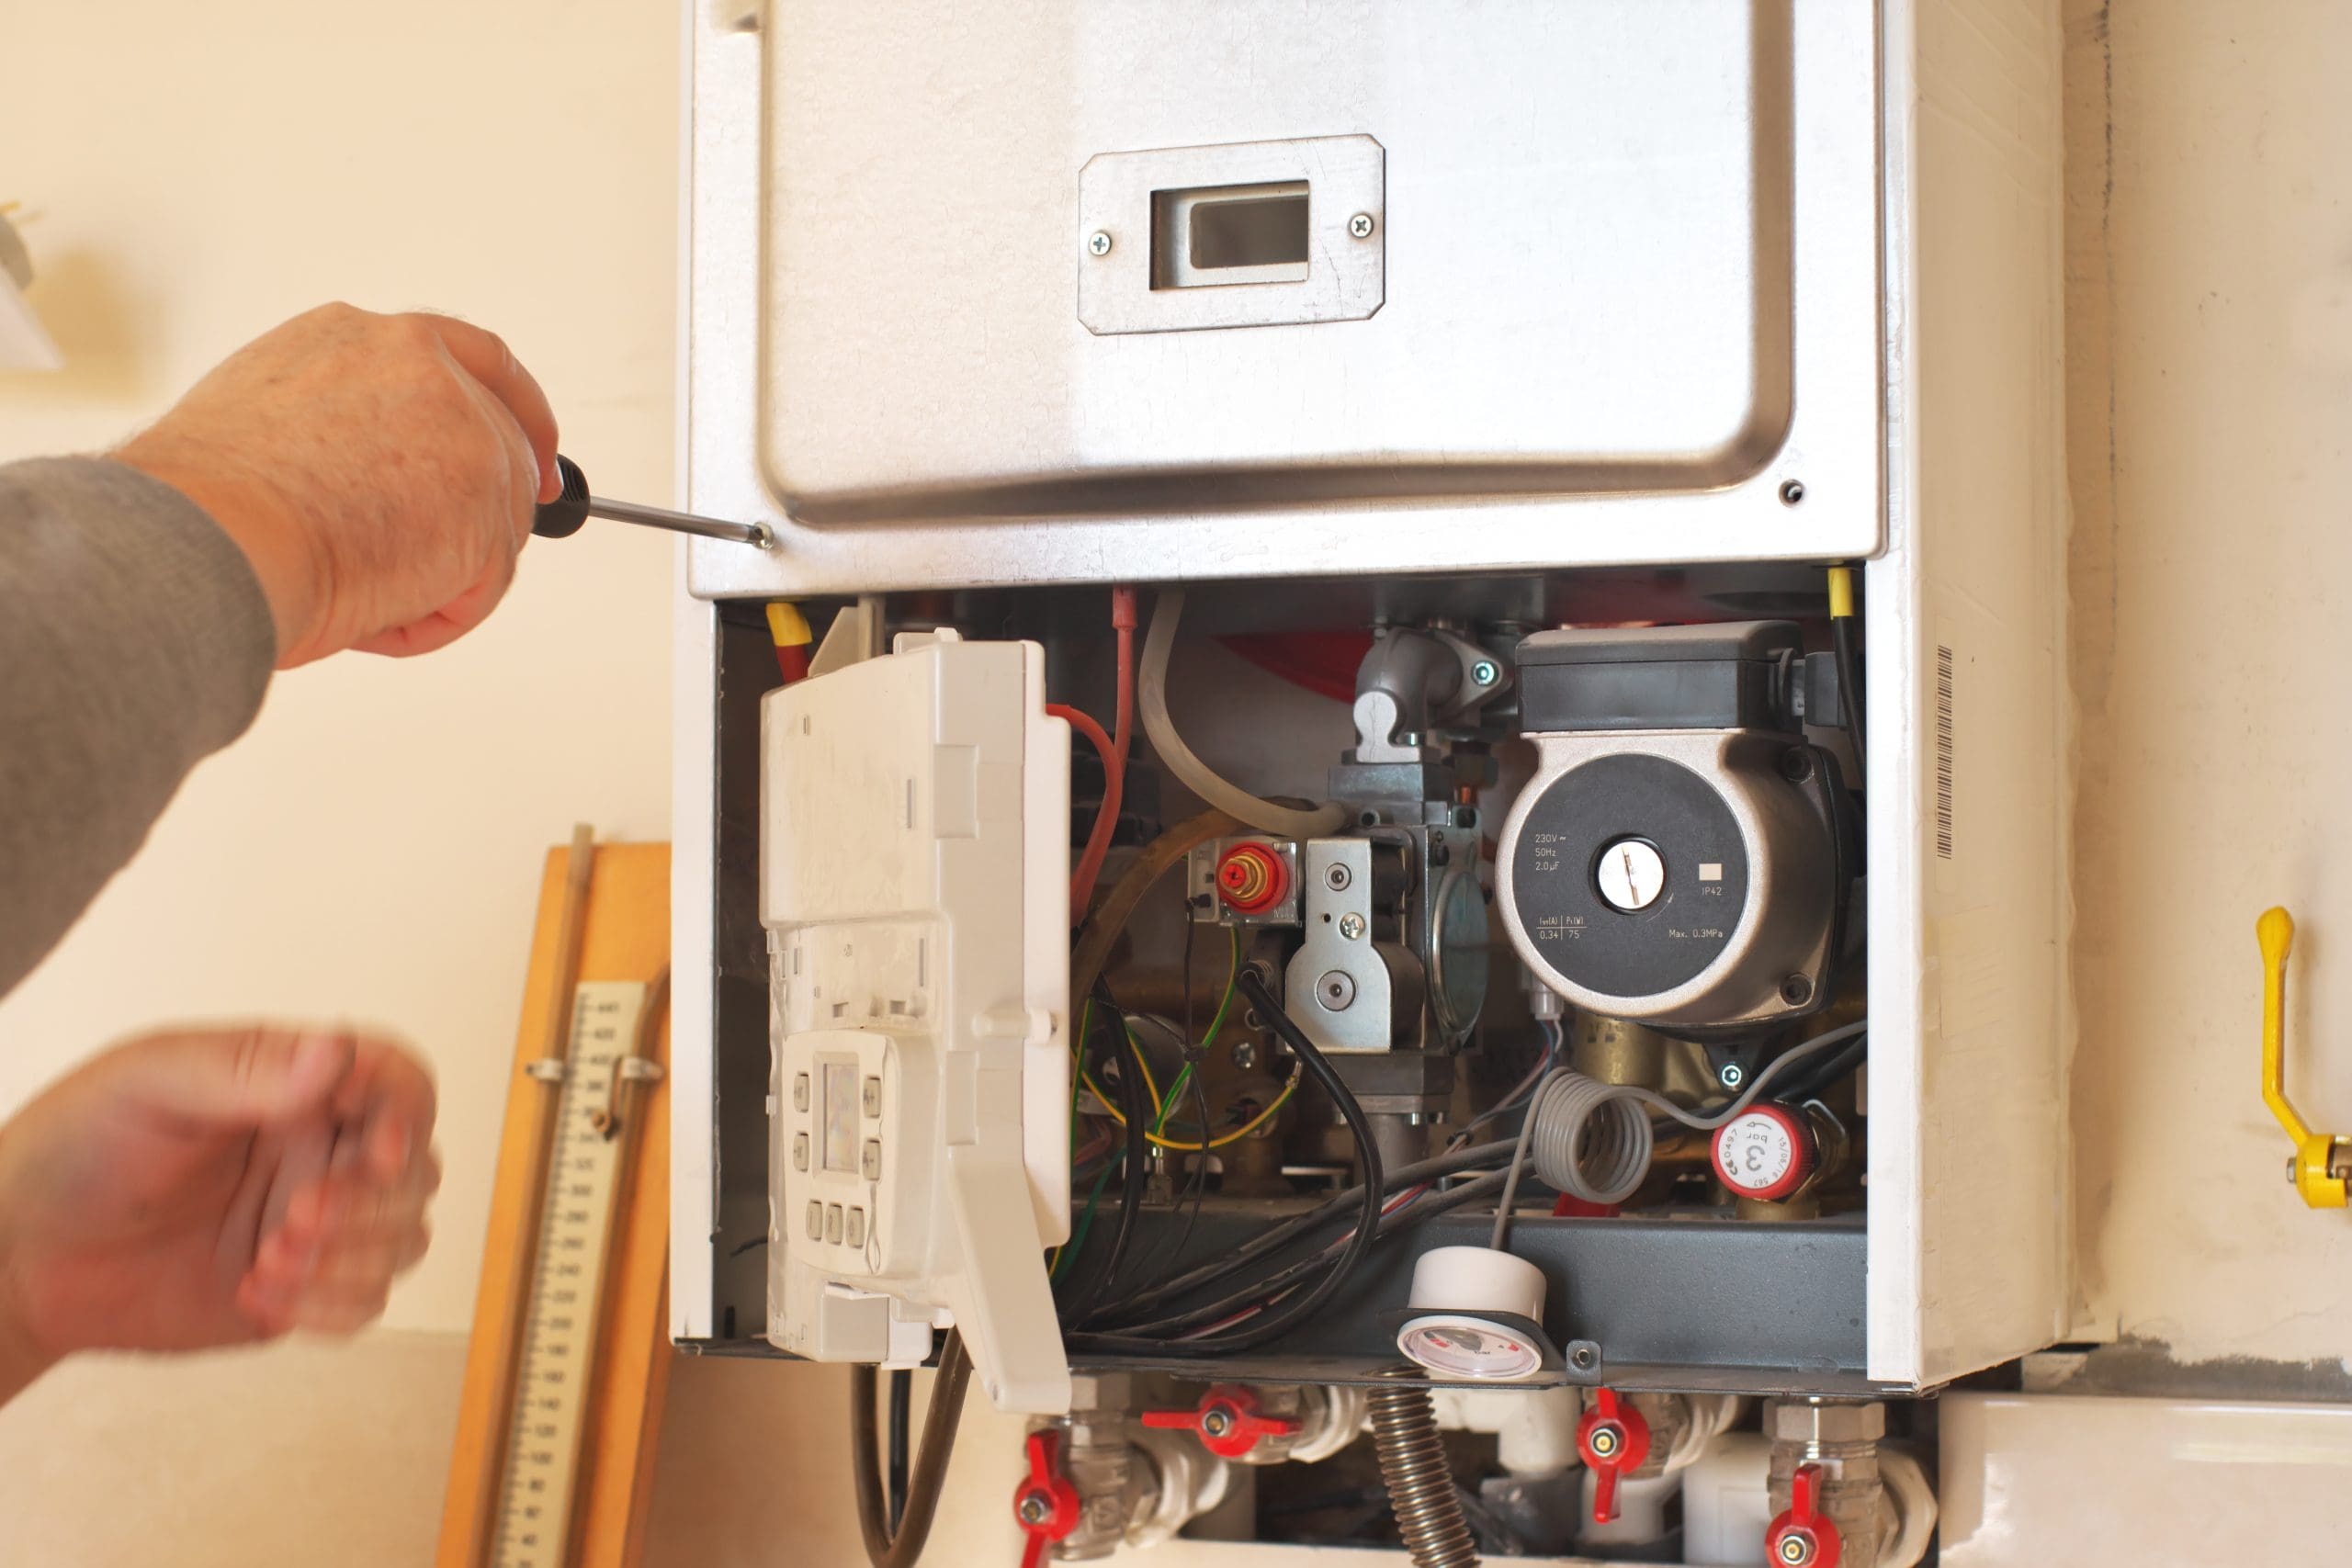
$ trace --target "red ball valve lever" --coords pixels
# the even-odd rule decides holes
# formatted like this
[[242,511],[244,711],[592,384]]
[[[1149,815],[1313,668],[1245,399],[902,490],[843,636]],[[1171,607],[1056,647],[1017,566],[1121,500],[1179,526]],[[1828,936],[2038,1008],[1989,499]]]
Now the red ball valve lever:
[[1622,1476],[1638,1468],[1648,1456],[1652,1438],[1648,1424],[1636,1408],[1621,1403],[1612,1389],[1596,1389],[1591,1404],[1579,1422],[1577,1436],[1579,1451],[1595,1476],[1593,1522],[1604,1525],[1616,1519],[1618,1482]]
[[1022,1568],[1038,1568],[1047,1561],[1053,1545],[1068,1538],[1080,1523],[1081,1506],[1077,1490],[1061,1472],[1059,1461],[1063,1434],[1059,1429],[1048,1428],[1030,1434],[1025,1442],[1030,1473],[1015,1490],[1012,1502],[1015,1519],[1026,1539]]
[[1841,1554],[1841,1537],[1836,1527],[1819,1509],[1823,1471],[1818,1463],[1798,1465],[1792,1477],[1792,1506],[1774,1519],[1767,1534],[1768,1560],[1781,1568],[1836,1568]]
[[1144,1412],[1141,1424],[1149,1428],[1194,1431],[1210,1452],[1225,1459],[1238,1459],[1250,1453],[1262,1438],[1293,1437],[1302,1428],[1298,1420],[1262,1415],[1255,1393],[1245,1385],[1223,1384],[1211,1387],[1193,1409]]

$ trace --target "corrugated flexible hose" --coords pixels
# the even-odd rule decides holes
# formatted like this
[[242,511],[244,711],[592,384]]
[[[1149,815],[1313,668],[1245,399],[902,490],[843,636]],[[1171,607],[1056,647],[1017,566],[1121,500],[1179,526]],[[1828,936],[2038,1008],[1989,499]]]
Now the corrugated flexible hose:
[[1416,1387],[1380,1387],[1371,1392],[1368,1400],[1375,1451],[1402,1539],[1417,1568],[1476,1568],[1479,1560],[1441,1442],[1430,1396],[1426,1389]]

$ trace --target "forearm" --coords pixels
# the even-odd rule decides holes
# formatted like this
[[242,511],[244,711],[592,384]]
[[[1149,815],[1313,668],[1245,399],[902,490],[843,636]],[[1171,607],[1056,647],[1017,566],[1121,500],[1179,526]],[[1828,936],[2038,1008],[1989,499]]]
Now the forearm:
[[0,994],[36,965],[131,853],[194,763],[239,735],[256,712],[277,649],[269,606],[237,546],[198,506],[169,486],[112,461],[82,458],[0,465]]

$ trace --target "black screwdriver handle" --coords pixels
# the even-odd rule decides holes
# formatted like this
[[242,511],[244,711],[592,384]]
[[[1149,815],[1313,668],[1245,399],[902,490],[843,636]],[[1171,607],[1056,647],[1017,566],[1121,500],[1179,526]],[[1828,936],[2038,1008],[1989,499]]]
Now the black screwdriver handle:
[[561,492],[556,500],[537,505],[532,531],[535,536],[554,538],[567,537],[579,531],[589,516],[590,491],[582,470],[570,457],[559,455],[555,460],[562,483]]

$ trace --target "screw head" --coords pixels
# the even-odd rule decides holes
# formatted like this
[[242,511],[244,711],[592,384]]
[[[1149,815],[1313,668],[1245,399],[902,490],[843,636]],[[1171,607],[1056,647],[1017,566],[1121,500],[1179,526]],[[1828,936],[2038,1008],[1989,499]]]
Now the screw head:
[[1793,783],[1803,783],[1812,775],[1814,769],[1813,758],[1809,750],[1802,747],[1792,747],[1782,754],[1780,764],[1780,770],[1784,777]]
[[1365,922],[1361,915],[1352,912],[1342,916],[1339,923],[1339,931],[1343,939],[1352,941],[1362,939],[1365,931]]
[[1106,256],[1113,248],[1113,238],[1107,231],[1096,231],[1086,241],[1087,251],[1095,257]]
[[1791,976],[1784,979],[1781,987],[1781,995],[1783,1002],[1792,1007],[1801,1007],[1810,1002],[1814,994],[1813,981],[1804,976]]
[[1328,868],[1325,879],[1328,886],[1334,891],[1343,890],[1350,886],[1351,879],[1350,868],[1346,864],[1335,863]]
[[2297,1156],[2290,1155],[2285,1159],[2285,1175],[2287,1182],[2290,1185],[2295,1184],[2297,1178]]
[[1232,1414],[1223,1406],[1216,1406],[1203,1415],[1201,1421],[1201,1431],[1210,1438],[1222,1438],[1231,1431],[1234,1424]]
[[1800,479],[1792,479],[1782,483],[1779,489],[1779,497],[1784,505],[1794,506],[1805,500],[1806,487]]
[[1571,1364],[1580,1371],[1589,1371],[1598,1364],[1598,1354],[1590,1344],[1577,1344],[1570,1349],[1568,1359]]
[[1604,1423],[1594,1427],[1589,1434],[1588,1444],[1591,1452],[1601,1459],[1612,1458],[1619,1450],[1622,1443],[1622,1432],[1615,1425]]
[[1746,1080],[1745,1070],[1739,1062],[1724,1062],[1717,1071],[1718,1083],[1726,1089],[1738,1089]]
[[1359,212],[1351,216],[1348,223],[1348,231],[1351,237],[1358,239],[1368,238],[1374,231],[1375,225],[1371,214]]
[[1250,1071],[1257,1065],[1258,1054],[1255,1043],[1248,1040],[1244,1040],[1236,1043],[1231,1050],[1229,1059],[1237,1070]]
[[1475,684],[1483,687],[1492,685],[1498,677],[1498,668],[1493,661],[1481,660],[1473,664],[1471,674]]
[[1779,1561],[1792,1568],[1802,1568],[1815,1561],[1817,1551],[1816,1544],[1810,1534],[1792,1530],[1782,1535],[1776,1545],[1775,1554]]
[[1352,977],[1343,971],[1334,970],[1323,975],[1317,983],[1317,998],[1321,1006],[1330,1011],[1343,1011],[1351,1005],[1357,988]]
[[1046,1522],[1051,1512],[1050,1502],[1040,1493],[1033,1491],[1024,1494],[1017,1504],[1016,1513],[1022,1523],[1033,1526],[1040,1525]]

